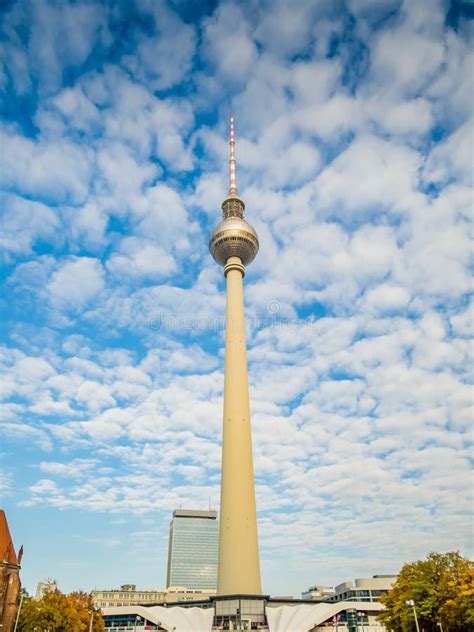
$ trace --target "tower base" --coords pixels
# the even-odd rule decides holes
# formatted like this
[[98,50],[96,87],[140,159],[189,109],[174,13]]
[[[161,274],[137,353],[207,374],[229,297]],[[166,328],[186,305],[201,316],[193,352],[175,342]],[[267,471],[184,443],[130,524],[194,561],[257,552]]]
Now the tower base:
[[212,631],[243,630],[249,631],[254,630],[269,631],[265,608],[269,596],[259,595],[238,594],[236,595],[218,595],[211,598],[214,608],[214,615]]

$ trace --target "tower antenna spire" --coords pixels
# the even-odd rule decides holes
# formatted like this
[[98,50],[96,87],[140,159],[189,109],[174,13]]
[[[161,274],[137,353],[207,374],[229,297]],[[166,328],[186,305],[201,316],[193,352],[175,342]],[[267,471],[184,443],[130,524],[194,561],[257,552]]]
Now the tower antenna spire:
[[235,148],[234,125],[234,116],[232,113],[230,116],[230,158],[229,162],[230,170],[230,184],[229,193],[230,197],[237,197],[236,178],[236,171]]

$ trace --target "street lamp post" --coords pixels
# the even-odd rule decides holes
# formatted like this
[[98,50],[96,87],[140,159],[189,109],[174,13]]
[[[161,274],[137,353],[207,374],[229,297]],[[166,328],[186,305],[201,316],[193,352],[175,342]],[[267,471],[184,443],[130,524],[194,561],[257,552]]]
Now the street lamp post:
[[24,594],[22,594],[20,598],[20,601],[18,610],[14,626],[13,632],[16,632],[19,620],[21,610],[24,597]]
[[442,623],[441,622],[437,622],[437,626],[440,628],[440,632],[444,632],[443,629]]
[[94,610],[92,610],[90,614],[91,614],[89,625],[89,632],[92,632],[93,628]]
[[406,603],[407,606],[411,606],[413,609],[415,621],[416,628],[417,632],[420,632],[417,616],[415,604],[414,600],[407,600]]

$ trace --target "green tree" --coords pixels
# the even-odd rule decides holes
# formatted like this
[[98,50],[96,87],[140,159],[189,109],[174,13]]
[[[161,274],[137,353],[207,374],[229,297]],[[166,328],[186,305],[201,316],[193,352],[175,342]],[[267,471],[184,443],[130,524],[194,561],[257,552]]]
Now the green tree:
[[40,601],[30,598],[24,599],[18,625],[18,632],[66,632],[88,632],[92,612],[94,612],[93,623],[93,632],[104,632],[104,623],[100,611],[94,608],[91,594],[77,592],[65,595],[58,590],[47,592]]
[[460,556],[458,552],[451,552],[444,554],[430,553],[426,559],[404,565],[393,588],[381,600],[386,608],[379,616],[380,621],[392,632],[415,632],[414,609],[405,603],[410,600],[414,600],[420,629],[426,632],[441,632],[437,623],[441,623],[444,632],[465,632],[471,629],[474,621],[474,566],[472,562]]
[[446,573],[443,579],[441,589],[442,593],[446,596],[445,600],[440,609],[440,620],[444,622],[446,631],[459,629],[458,621],[465,622],[466,626],[462,629],[474,629],[474,564],[466,559],[461,558],[458,565],[455,566],[450,573]]

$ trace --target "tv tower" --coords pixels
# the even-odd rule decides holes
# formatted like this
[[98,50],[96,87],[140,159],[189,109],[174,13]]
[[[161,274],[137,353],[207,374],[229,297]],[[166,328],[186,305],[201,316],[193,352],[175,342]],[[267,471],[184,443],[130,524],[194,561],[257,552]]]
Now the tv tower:
[[226,297],[225,366],[222,458],[218,578],[217,595],[261,595],[261,587],[251,433],[243,290],[243,280],[245,269],[253,260],[258,252],[259,244],[256,232],[244,218],[245,203],[237,195],[234,126],[234,116],[230,116],[230,182],[229,195],[222,203],[222,220],[213,231],[209,246],[210,252],[217,263],[224,267],[227,288]]

